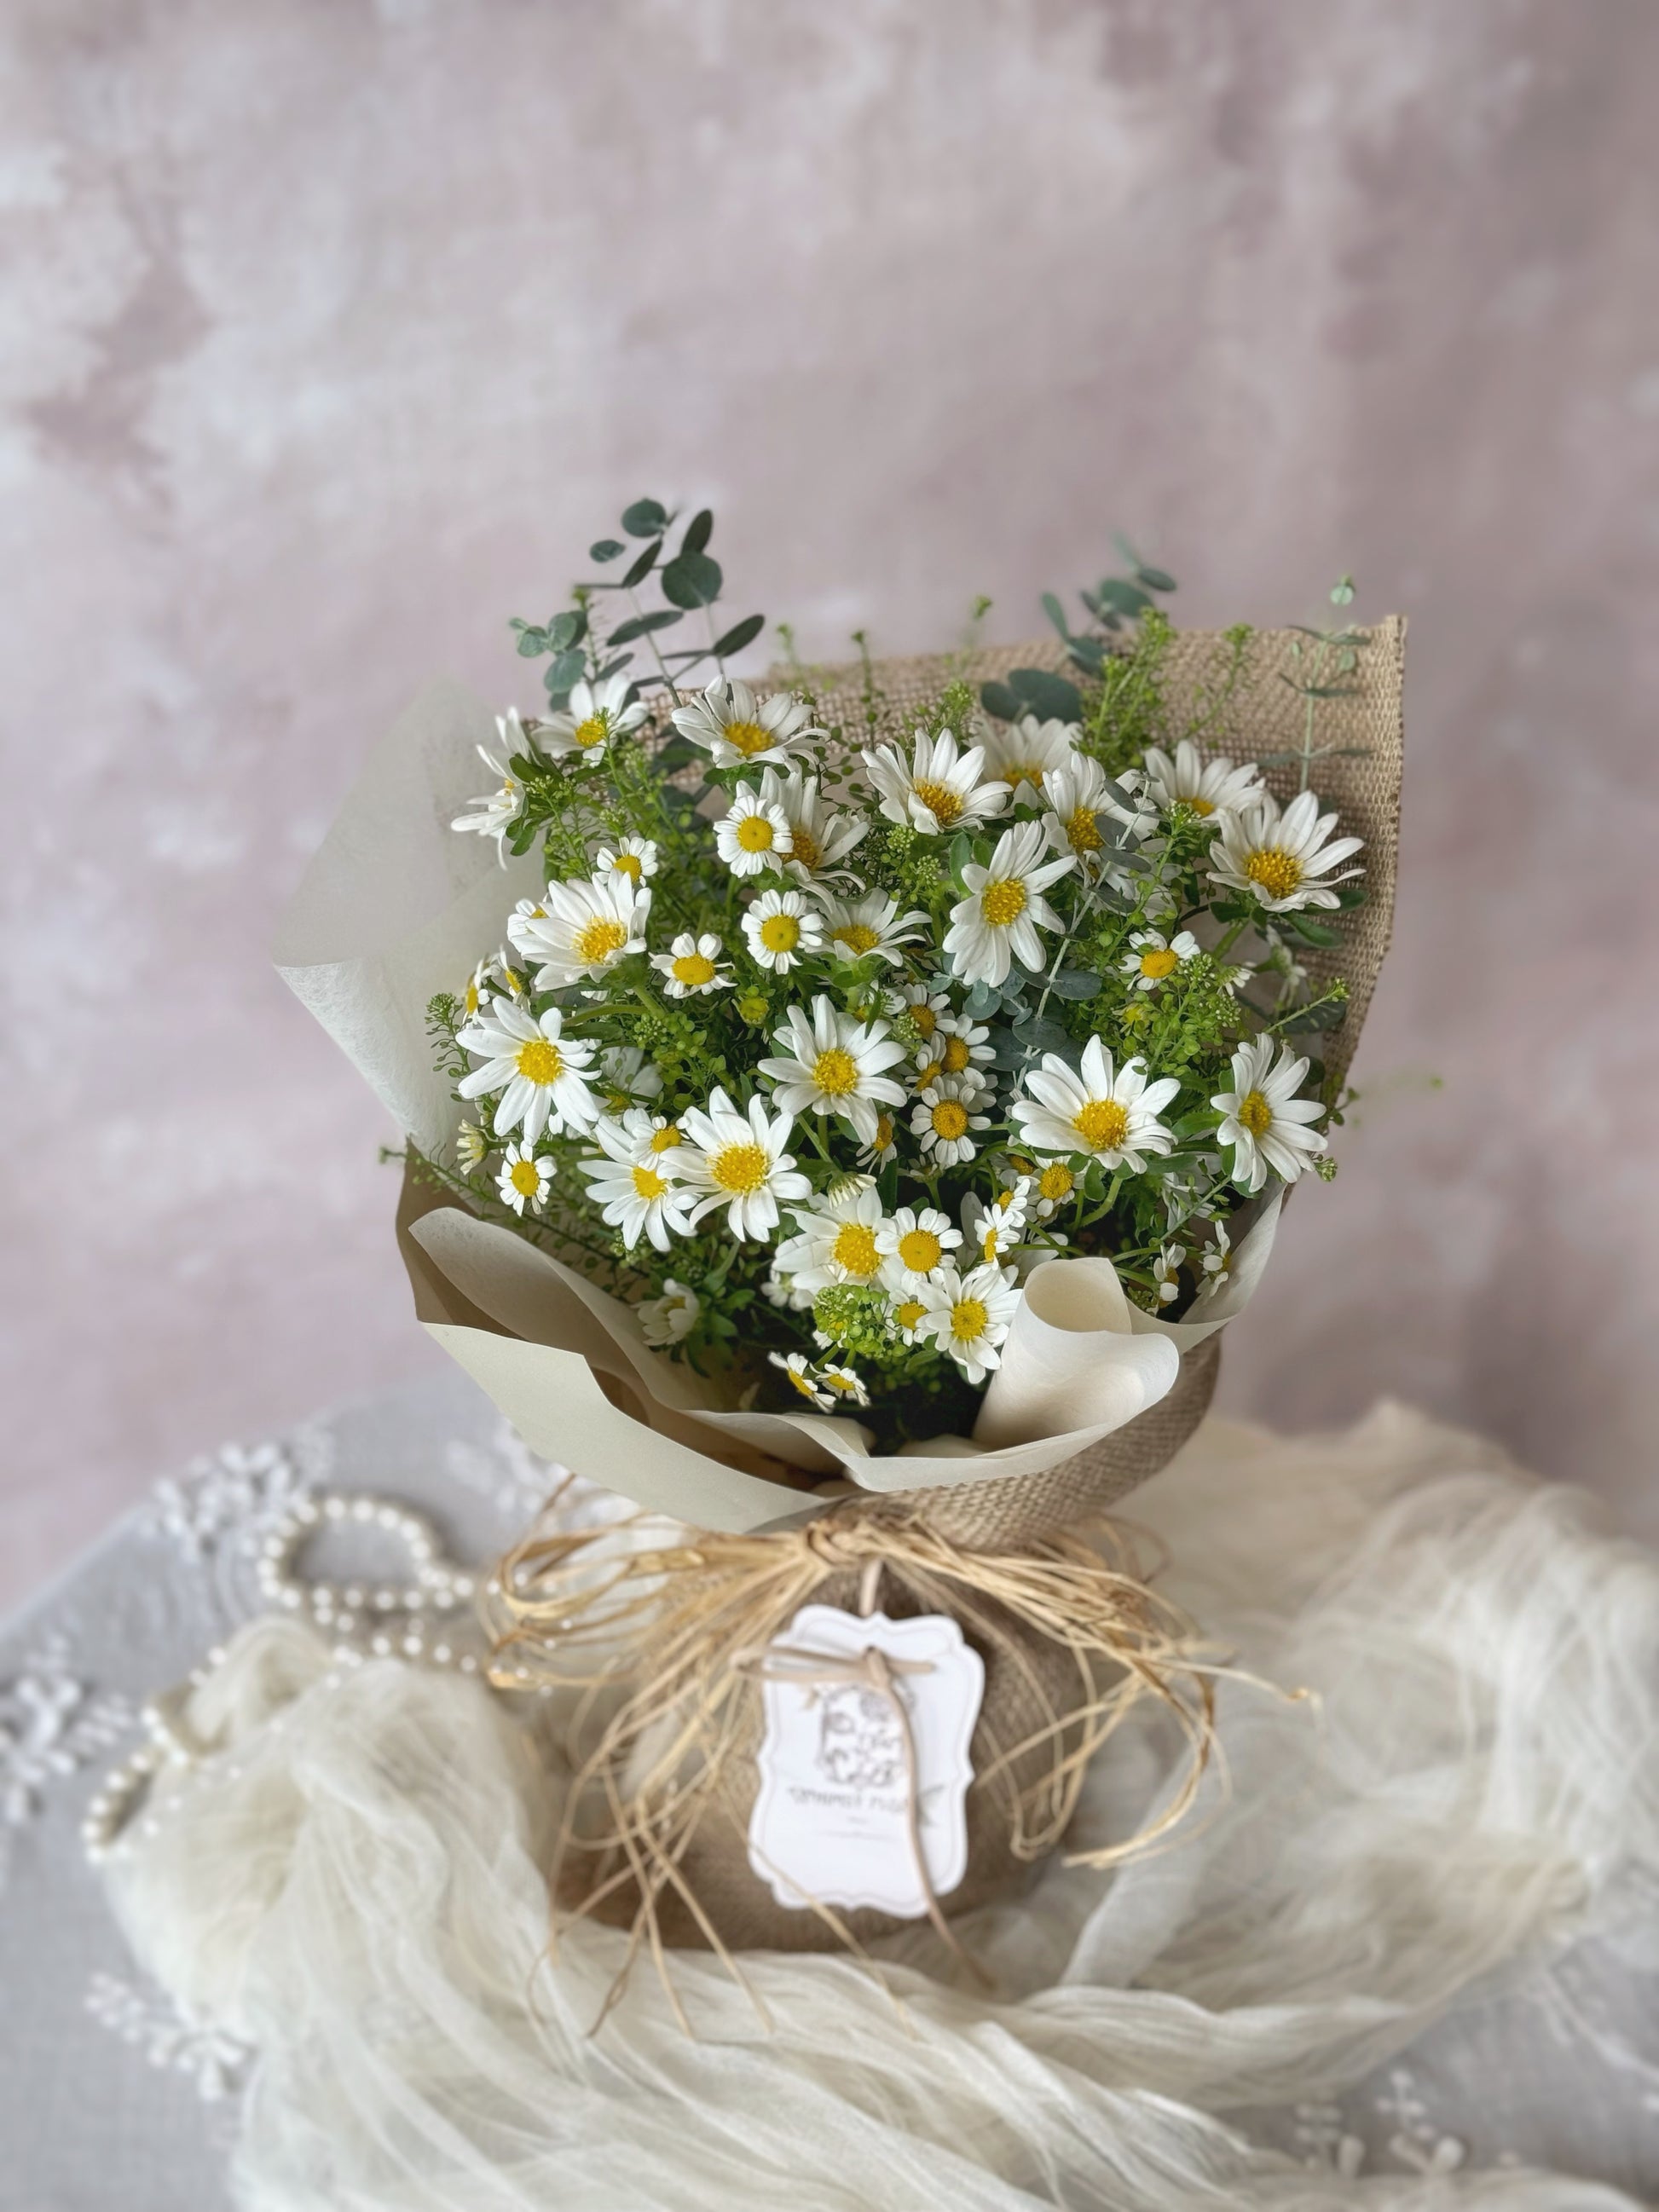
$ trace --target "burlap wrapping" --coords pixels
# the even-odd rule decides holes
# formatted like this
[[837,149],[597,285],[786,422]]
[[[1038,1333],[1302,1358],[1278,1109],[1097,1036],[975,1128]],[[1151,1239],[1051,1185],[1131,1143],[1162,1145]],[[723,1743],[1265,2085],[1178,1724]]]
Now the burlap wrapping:
[[[1310,784],[1347,831],[1363,836],[1366,903],[1348,918],[1340,948],[1298,954],[1316,984],[1340,972],[1350,991],[1344,1021],[1318,1042],[1330,1074],[1346,1076],[1389,943],[1394,900],[1402,744],[1403,618],[1391,617],[1370,628],[1351,673],[1325,678],[1337,693],[1316,702]],[[1085,1454],[1048,1472],[904,1494],[903,1504],[953,1544],[981,1555],[1030,1554],[1103,1513],[1168,1462],[1200,1423],[1213,1394],[1220,1356],[1218,1334],[1185,1352],[1176,1386],[1164,1401]],[[1075,1653],[983,1605],[951,1606],[987,1663],[985,1697],[971,1751],[976,1779],[968,1796],[969,1873],[946,1902],[953,1914],[1004,1893],[1031,1871],[1009,1814],[1012,1796],[1041,1782],[1056,1763],[1055,1741],[1008,1757],[1089,1696]],[[759,1686],[745,1683],[739,1744],[679,1864],[708,1920],[729,1948],[828,1948],[842,1939],[819,1914],[781,1907],[749,1866],[744,1832],[758,1784],[753,1754],[762,1711]],[[842,748],[908,738],[915,717],[957,677],[978,684],[1022,666],[1065,670],[1063,648],[1051,638],[1026,645],[877,663],[872,691],[862,666],[772,672],[774,685],[808,684]],[[1261,762],[1267,784],[1284,799],[1300,787],[1310,641],[1294,631],[1259,632],[1249,646],[1242,678],[1200,738],[1206,753]],[[1188,632],[1173,639],[1162,676],[1164,742],[1171,747],[1214,696],[1232,650],[1217,633]],[[660,1907],[661,1935],[683,1944],[706,1941],[693,1918],[670,1896]],[[857,1577],[829,1572],[813,1594],[816,1601],[853,1607]],[[921,1609],[916,1594],[890,1573],[880,1602],[894,1616]],[[860,1942],[896,1925],[884,1915],[865,1911],[839,1917]],[[428,1263],[406,1235],[400,1239],[419,1299]],[[890,1506],[860,1498],[827,1507],[830,1513],[878,1516]],[[604,1917],[628,1920],[632,1908],[626,1889],[607,1899]],[[613,1469],[578,1469],[605,1484]]]

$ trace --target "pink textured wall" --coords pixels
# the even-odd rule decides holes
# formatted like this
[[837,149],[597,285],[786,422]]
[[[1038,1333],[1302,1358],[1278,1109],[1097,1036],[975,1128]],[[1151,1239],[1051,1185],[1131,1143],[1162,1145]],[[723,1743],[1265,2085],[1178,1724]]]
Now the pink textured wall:
[[27,1584],[171,1461],[426,1364],[391,1243],[378,1109],[266,968],[271,922],[369,738],[428,671],[531,702],[502,621],[548,612],[583,544],[641,491],[714,503],[736,597],[797,621],[805,650],[829,653],[860,621],[894,650],[945,640],[975,591],[994,593],[993,635],[1029,632],[1037,592],[1097,574],[1115,525],[1178,572],[1186,621],[1297,617],[1352,568],[1366,611],[1413,617],[1406,847],[1398,940],[1357,1073],[1376,1094],[1343,1146],[1340,1182],[1294,1207],[1268,1290],[1229,1342],[1231,1402],[1290,1425],[1343,1414],[1388,1390],[1495,1432],[1656,1532],[1655,1300],[1656,688],[1659,688],[1659,13],[1644,1],[952,0],[950,6],[783,0],[9,0],[0,110],[4,622],[5,1364],[0,1583]]

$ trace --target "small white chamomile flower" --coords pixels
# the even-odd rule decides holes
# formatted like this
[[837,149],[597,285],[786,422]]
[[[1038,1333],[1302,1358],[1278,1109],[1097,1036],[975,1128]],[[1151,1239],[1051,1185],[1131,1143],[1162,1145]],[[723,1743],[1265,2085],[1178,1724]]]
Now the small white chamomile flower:
[[883,1262],[882,1284],[896,1298],[914,1291],[944,1263],[946,1254],[962,1246],[963,1234],[938,1207],[900,1207],[881,1230],[878,1240]]
[[1234,1152],[1232,1178],[1237,1188],[1249,1195],[1261,1189],[1270,1169],[1287,1183],[1294,1182],[1327,1147],[1327,1136],[1307,1125],[1322,1118],[1325,1109],[1321,1102],[1296,1096],[1309,1070],[1309,1061],[1283,1046],[1277,1065],[1273,1066],[1273,1040],[1262,1035],[1241,1046],[1232,1055],[1233,1090],[1214,1096],[1210,1103],[1223,1116],[1217,1139]]
[[1078,726],[1029,714],[1002,728],[988,728],[983,740],[987,774],[1008,784],[1015,802],[1023,797],[1038,800],[1046,795],[1048,778],[1069,768],[1077,758]]
[[797,1352],[784,1355],[775,1351],[769,1353],[769,1364],[781,1370],[795,1392],[816,1410],[826,1412],[835,1402],[833,1394],[823,1386],[805,1354]]
[[1024,1143],[1037,1152],[1091,1157],[1110,1170],[1126,1164],[1133,1174],[1143,1171],[1146,1156],[1167,1154],[1173,1147],[1174,1134],[1158,1116],[1179,1091],[1179,1082],[1171,1077],[1148,1082],[1144,1063],[1136,1057],[1115,1071],[1101,1038],[1089,1038],[1076,1071],[1060,1054],[1044,1054],[1040,1066],[1025,1073],[1023,1089],[1030,1097],[1016,1097],[1011,1112],[1022,1126]]
[[614,847],[601,847],[595,856],[594,872],[599,877],[610,872],[627,877],[636,887],[658,873],[659,848],[653,841],[631,834],[621,839]]
[[889,1003],[891,1012],[906,1012],[924,1042],[933,1038],[940,1019],[949,1016],[952,1011],[951,1000],[946,993],[933,990],[927,983],[906,983],[890,995]]
[[942,1168],[961,1165],[976,1157],[975,1133],[990,1127],[990,1117],[973,1112],[981,1093],[978,1079],[939,1076],[922,1091],[911,1115],[911,1128],[921,1138],[922,1152]]
[[629,733],[646,719],[647,710],[642,702],[626,703],[631,680],[624,674],[617,674],[597,687],[582,679],[571,688],[567,708],[554,713],[536,726],[535,738],[541,750],[555,758],[574,756],[583,760],[597,760],[612,738]]
[[472,1023],[458,1032],[458,1043],[485,1063],[462,1079],[457,1090],[468,1099],[501,1092],[493,1126],[495,1135],[504,1135],[522,1123],[526,1140],[533,1144],[545,1128],[586,1130],[600,1110],[587,1080],[596,1047],[592,1042],[567,1040],[562,1036],[562,1015],[554,1008],[538,1019],[522,1005],[496,1000]]
[[1179,1273],[1187,1259],[1186,1247],[1176,1243],[1164,1248],[1153,1261],[1152,1271],[1157,1301],[1160,1305],[1173,1303],[1180,1294]]
[[778,974],[787,973],[804,957],[823,951],[823,927],[817,909],[802,891],[768,890],[763,893],[744,913],[742,925],[749,952],[757,963]]
[[804,749],[810,739],[827,733],[811,723],[808,708],[791,694],[775,694],[760,701],[747,683],[720,677],[708,685],[701,697],[675,710],[671,719],[683,737],[709,752],[714,765],[726,767],[769,763],[782,764]]
[[823,796],[818,777],[793,768],[781,779],[769,768],[762,778],[762,796],[781,810],[790,831],[790,854],[785,873],[803,884],[845,873],[839,864],[866,837],[871,825],[851,809],[833,810]]
[[778,1247],[776,1267],[805,1291],[815,1291],[845,1284],[866,1288],[883,1273],[882,1237],[885,1225],[880,1198],[869,1180],[858,1176],[821,1197],[812,1206],[793,1208],[798,1233]]
[[455,1136],[455,1151],[458,1163],[464,1172],[470,1173],[480,1167],[491,1153],[493,1147],[488,1136],[478,1125],[464,1120],[459,1125]]
[[1277,800],[1267,793],[1238,812],[1222,815],[1218,836],[1210,850],[1209,878],[1220,887],[1252,895],[1267,912],[1277,913],[1308,908],[1336,908],[1340,902],[1334,886],[1362,873],[1360,867],[1348,867],[1333,877],[1328,871],[1361,849],[1364,841],[1357,836],[1330,837],[1339,818],[1334,811],[1321,815],[1315,793],[1304,789],[1281,811]]
[[1000,835],[988,867],[969,862],[961,872],[969,895],[953,907],[944,947],[954,973],[964,981],[1001,986],[1015,960],[1031,971],[1043,967],[1046,957],[1038,930],[1059,931],[1064,927],[1060,917],[1042,895],[1045,889],[1075,867],[1070,855],[1042,861],[1045,835],[1039,822],[1024,822]]
[[897,1148],[895,1139],[895,1120],[891,1114],[884,1111],[878,1114],[874,1136],[859,1150],[858,1158],[860,1168],[872,1169],[884,1165],[897,1158]]
[[825,1362],[820,1366],[818,1380],[832,1395],[832,1401],[866,1408],[870,1402],[868,1390],[855,1371],[848,1366]]
[[1076,1194],[1077,1184],[1073,1171],[1063,1159],[1049,1159],[1031,1179],[1031,1205],[1038,1219],[1048,1219],[1062,1206],[1071,1201]]
[[981,1265],[1000,1264],[1021,1242],[1028,1221],[1030,1179],[1021,1178],[1002,1190],[988,1206],[972,1192],[963,1198],[961,1218],[970,1250]]
[[902,1341],[907,1344],[915,1344],[920,1340],[926,1330],[928,1311],[926,1301],[919,1293],[900,1297],[889,1308],[889,1319]]
[[724,948],[719,936],[708,933],[697,935],[684,932],[675,938],[668,953],[652,955],[652,964],[663,976],[665,994],[673,998],[707,994],[730,988],[733,979],[732,968],[720,964]]
[[1006,1340],[1020,1297],[1012,1271],[991,1266],[976,1266],[964,1276],[948,1265],[927,1282],[921,1295],[927,1310],[923,1328],[962,1369],[970,1384],[982,1381],[987,1372],[1000,1364],[1000,1347]]
[[534,1139],[528,1141],[510,1143],[505,1150],[498,1177],[499,1195],[521,1217],[527,1207],[532,1212],[540,1212],[550,1188],[556,1171],[555,1160],[550,1156],[536,1156]]
[[658,1250],[668,1251],[672,1235],[688,1236],[694,1231],[691,1212],[696,1194],[679,1185],[677,1148],[658,1152],[639,1128],[601,1116],[592,1131],[605,1157],[582,1164],[591,1197],[600,1207],[605,1223],[619,1230],[630,1249],[643,1232]]
[[510,940],[529,961],[540,963],[534,977],[538,989],[560,988],[581,979],[596,979],[625,957],[645,950],[645,930],[653,896],[650,888],[638,888],[627,875],[611,872],[587,880],[550,883],[539,902],[541,915],[514,914],[507,924]]
[[893,823],[933,836],[973,829],[1005,810],[1010,795],[1006,783],[985,779],[985,748],[976,744],[959,754],[957,739],[949,729],[933,738],[918,728],[908,763],[897,748],[888,744],[860,755],[870,780],[879,795],[880,812]]
[[1237,767],[1227,758],[1218,757],[1206,761],[1191,740],[1183,739],[1177,743],[1173,757],[1158,746],[1146,749],[1140,784],[1150,801],[1166,812],[1178,803],[1200,817],[1236,812],[1266,796],[1258,766],[1253,762]]
[[635,1309],[647,1344],[657,1349],[681,1342],[693,1328],[701,1310],[701,1301],[694,1291],[674,1279],[665,1278],[662,1295],[655,1299],[643,1302]]
[[758,1095],[750,1100],[746,1114],[734,1105],[722,1088],[714,1090],[703,1110],[688,1109],[680,1119],[688,1145],[680,1175],[701,1192],[693,1218],[726,1207],[728,1231],[737,1238],[763,1240],[777,1227],[780,1204],[809,1198],[811,1186],[785,1147],[793,1120],[787,1112],[769,1117],[765,1103]]
[[634,1100],[653,1098],[660,1094],[664,1085],[663,1073],[641,1046],[609,1046],[602,1051],[599,1065],[600,1080],[609,1094],[607,1103],[613,1113],[622,1113]]
[[781,869],[793,850],[793,837],[788,820],[781,806],[754,786],[740,785],[733,791],[729,811],[714,824],[715,842],[720,859],[739,878]]
[[896,966],[903,964],[902,948],[915,941],[919,931],[927,927],[927,915],[917,909],[899,916],[896,900],[878,889],[849,902],[820,888],[817,895],[832,957],[850,963],[874,955]]
[[854,1016],[841,1012],[827,995],[815,996],[810,1016],[799,1006],[787,1009],[785,1029],[775,1033],[773,1041],[786,1056],[760,1060],[757,1071],[772,1080],[777,1103],[793,1115],[808,1111],[836,1115],[848,1122],[863,1144],[872,1144],[877,1133],[878,1105],[902,1105],[905,1094],[901,1084],[885,1072],[904,1060],[904,1048],[894,1039],[884,1020],[864,1024]]
[[1080,753],[1047,775],[1042,790],[1046,809],[1041,821],[1048,845],[1056,854],[1072,855],[1085,875],[1092,878],[1103,865],[1112,866],[1121,849],[1121,832],[1112,825],[1115,818],[1121,819],[1122,810],[1113,799],[1109,781],[1099,762]]
[[918,1050],[915,1062],[921,1072],[917,1087],[922,1087],[937,1074],[969,1076],[988,1089],[995,1079],[990,1072],[995,1055],[988,1027],[975,1024],[966,1014],[948,1016],[939,1020],[931,1042]]
[[465,803],[471,811],[453,817],[452,830],[495,837],[501,865],[506,864],[505,838],[523,805],[523,788],[508,765],[513,756],[524,750],[528,740],[516,708],[510,708],[506,715],[495,718],[501,746],[499,757],[480,744],[475,749],[496,782],[496,789]]
[[1172,939],[1159,931],[1149,929],[1133,933],[1129,940],[1130,950],[1123,956],[1121,972],[1133,979],[1134,988],[1141,991],[1153,991],[1200,951],[1199,943],[1189,931],[1179,931]]

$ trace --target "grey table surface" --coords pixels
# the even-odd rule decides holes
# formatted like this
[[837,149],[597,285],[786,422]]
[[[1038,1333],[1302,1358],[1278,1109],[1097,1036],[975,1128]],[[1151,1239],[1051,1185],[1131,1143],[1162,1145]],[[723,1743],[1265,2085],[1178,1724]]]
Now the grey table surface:
[[[132,1745],[143,1700],[179,1681],[260,1604],[254,1568],[262,1533],[300,1491],[337,1489],[410,1500],[434,1516],[456,1557],[481,1561],[500,1551],[546,1493],[550,1474],[458,1374],[343,1408],[273,1442],[228,1447],[170,1479],[0,1632],[0,2208],[14,2212],[210,2212],[229,2203],[226,2167],[252,2054],[185,2018],[133,1966],[82,1850],[80,1823],[101,1774]],[[1659,2195],[1659,1958],[1585,1947],[1521,1984],[1463,2008],[1340,2101],[1246,2116],[1246,2131],[1317,2168],[1346,2175],[1423,2174],[1534,2164],[1620,2187],[1642,2202]]]

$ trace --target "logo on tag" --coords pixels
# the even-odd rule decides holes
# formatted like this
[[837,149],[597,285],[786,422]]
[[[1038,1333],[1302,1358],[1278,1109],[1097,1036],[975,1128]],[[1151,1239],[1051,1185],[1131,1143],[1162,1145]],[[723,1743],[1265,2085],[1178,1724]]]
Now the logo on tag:
[[934,1614],[894,1621],[882,1613],[863,1618],[823,1604],[803,1607],[769,1649],[762,1673],[765,1734],[757,1756],[761,1784],[748,1829],[750,1863],[782,1906],[875,1907],[899,1917],[919,1917],[960,1882],[968,1868],[965,1793],[974,1774],[969,1751],[983,1693],[984,1666],[952,1619]]

